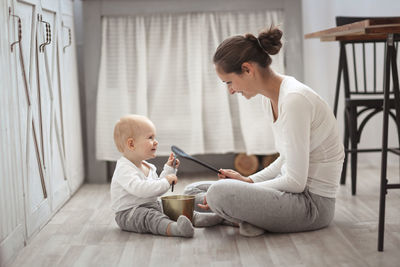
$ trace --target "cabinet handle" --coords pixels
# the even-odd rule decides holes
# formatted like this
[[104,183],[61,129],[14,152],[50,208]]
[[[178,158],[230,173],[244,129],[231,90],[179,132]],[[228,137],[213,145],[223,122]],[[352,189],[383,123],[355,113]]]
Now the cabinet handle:
[[51,43],[51,27],[50,23],[46,22],[47,21],[42,20],[42,15],[40,14],[38,14],[38,21],[44,23],[46,26],[46,38],[44,43],[40,44],[39,48],[39,52],[44,52],[44,47],[47,45]]
[[62,27],[67,29],[68,31],[69,43],[65,46],[63,47],[63,51],[65,54],[65,49],[70,46],[71,46],[72,41],[71,40],[71,28],[64,25],[64,23],[62,20]]
[[18,19],[18,40],[13,42],[11,45],[11,52],[13,52],[13,46],[16,45],[16,44],[21,42],[22,38],[22,31],[21,20],[19,16],[12,14],[12,11],[10,6],[9,8],[9,14],[10,16]]
[[9,14],[10,16],[18,18],[18,40],[12,43],[11,46],[11,52],[13,52],[13,46],[17,44],[18,42],[19,46],[19,58],[21,66],[21,68],[24,84],[25,93],[27,101],[28,106],[31,106],[31,101],[29,91],[29,85],[25,69],[25,66],[23,54],[21,43],[22,37],[21,20],[19,16],[12,14],[12,11],[10,6],[9,8]]

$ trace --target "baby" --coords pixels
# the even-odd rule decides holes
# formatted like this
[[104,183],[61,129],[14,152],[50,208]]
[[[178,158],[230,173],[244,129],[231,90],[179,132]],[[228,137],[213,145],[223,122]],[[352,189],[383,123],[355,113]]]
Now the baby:
[[[112,208],[116,212],[115,219],[117,223],[122,230],[140,233],[151,233],[160,235],[190,237],[194,236],[194,229],[190,220],[186,216],[180,215],[176,222],[172,221],[162,212],[160,203],[157,201],[157,197],[168,191],[172,183],[177,183],[178,181],[176,174],[177,169],[180,163],[178,159],[175,159],[172,152],[169,157],[159,178],[154,165],[145,161],[155,157],[158,143],[155,138],[156,132],[155,126],[148,118],[138,115],[128,115],[121,118],[116,124],[114,130],[114,140],[116,145],[122,156],[117,162],[111,183],[111,196]],[[222,222],[222,218],[214,214],[202,213],[195,213],[193,217],[194,226],[211,226]],[[176,168],[172,167],[174,159],[176,162]]]

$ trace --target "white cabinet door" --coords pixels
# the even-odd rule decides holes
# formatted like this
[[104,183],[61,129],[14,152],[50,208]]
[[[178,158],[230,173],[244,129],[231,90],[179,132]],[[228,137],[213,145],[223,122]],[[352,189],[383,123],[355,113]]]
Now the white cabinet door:
[[13,260],[15,251],[18,251],[23,248],[25,237],[25,223],[23,193],[23,183],[21,165],[21,149],[19,123],[18,93],[16,89],[15,72],[16,63],[14,53],[11,53],[11,44],[18,39],[17,35],[18,29],[18,18],[13,16],[12,0],[0,1],[0,75],[0,266],[5,266]]
[[47,89],[46,94],[47,103],[42,104],[42,108],[47,112],[46,120],[44,120],[46,130],[46,134],[49,138],[47,143],[49,146],[49,156],[48,169],[50,184],[51,200],[52,208],[56,209],[62,205],[70,196],[70,192],[67,181],[65,161],[65,149],[63,133],[63,115],[62,111],[63,101],[61,93],[60,80],[60,57],[59,59],[60,49],[59,34],[61,30],[60,23],[59,1],[42,1],[41,16],[41,21],[38,28],[43,31],[44,35],[50,36],[50,40],[43,47],[43,53],[39,54],[39,62],[44,65],[39,66],[40,72],[40,84]]
[[16,253],[51,217],[55,212],[83,182],[84,169],[77,70],[73,23],[73,2],[66,0],[6,0],[0,2],[0,124],[0,215],[0,231],[0,267],[15,258]]
[[77,73],[77,69],[73,15],[73,8],[72,1],[64,0],[61,7],[62,13],[62,31],[60,39],[62,46],[60,53],[62,60],[61,90],[62,92],[64,121],[65,151],[68,181],[72,192],[75,192],[83,182],[84,176],[84,165],[82,139],[79,96],[79,91]]
[[21,166],[23,170],[24,182],[26,223],[27,235],[29,237],[43,225],[47,221],[50,216],[51,212],[50,202],[48,198],[49,181],[46,169],[48,155],[48,146],[45,145],[49,137],[47,131],[44,127],[48,122],[48,114],[43,114],[48,111],[47,100],[48,90],[45,84],[40,79],[38,68],[43,64],[42,53],[39,52],[39,45],[43,42],[43,38],[36,33],[40,32],[38,21],[38,10],[40,10],[40,0],[23,1],[17,0],[14,3],[14,13],[21,18],[21,28],[22,38],[20,43],[15,47],[14,51],[17,63],[17,88],[19,96],[19,102],[21,139],[22,151]]

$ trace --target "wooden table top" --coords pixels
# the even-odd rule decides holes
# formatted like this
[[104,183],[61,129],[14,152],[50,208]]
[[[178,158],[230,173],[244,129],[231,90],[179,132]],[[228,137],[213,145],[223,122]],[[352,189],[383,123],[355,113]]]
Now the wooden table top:
[[376,18],[368,19],[332,28],[328,29],[307,34],[304,35],[305,39],[314,38],[320,38],[321,41],[348,41],[371,40],[384,40],[387,38],[387,34],[392,33],[400,33],[400,17],[386,17],[384,18]]

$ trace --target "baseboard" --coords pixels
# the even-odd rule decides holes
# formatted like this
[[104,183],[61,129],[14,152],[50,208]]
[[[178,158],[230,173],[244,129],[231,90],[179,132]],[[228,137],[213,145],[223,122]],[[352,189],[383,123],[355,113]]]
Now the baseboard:
[[16,227],[12,233],[7,236],[5,240],[3,240],[0,244],[0,266],[2,267],[6,266],[10,264],[14,261],[19,252],[21,251],[24,246],[24,229],[22,224],[21,224]]

